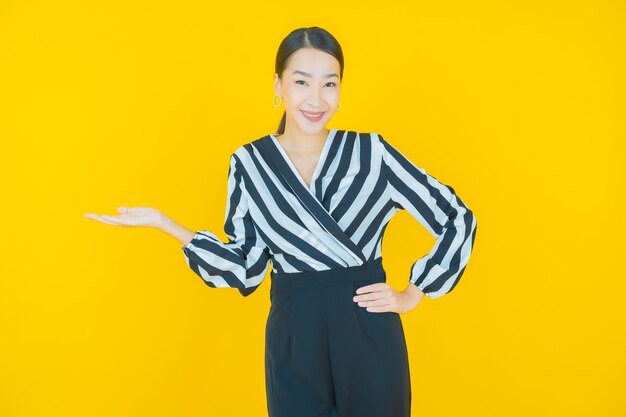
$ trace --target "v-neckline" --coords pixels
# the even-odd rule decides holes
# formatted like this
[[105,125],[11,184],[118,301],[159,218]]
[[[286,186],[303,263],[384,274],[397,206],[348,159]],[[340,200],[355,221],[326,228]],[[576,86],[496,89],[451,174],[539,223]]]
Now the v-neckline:
[[286,152],[276,137],[272,134],[269,135],[294,174],[302,184],[311,194],[315,195],[315,191],[314,189],[317,178],[327,156],[330,145],[335,135],[336,128],[331,128],[327,135],[318,160],[311,178],[310,186],[308,186],[302,177]]
[[310,214],[321,227],[343,247],[353,259],[348,266],[359,265],[367,261],[362,250],[340,226],[327,209],[318,198],[313,190],[322,171],[329,161],[329,153],[337,137],[341,137],[345,131],[330,128],[311,180],[311,187],[307,187],[304,181],[277,139],[271,134],[266,135],[260,143],[260,151],[270,165],[270,169],[273,171],[284,188],[292,193],[299,202],[304,210]]

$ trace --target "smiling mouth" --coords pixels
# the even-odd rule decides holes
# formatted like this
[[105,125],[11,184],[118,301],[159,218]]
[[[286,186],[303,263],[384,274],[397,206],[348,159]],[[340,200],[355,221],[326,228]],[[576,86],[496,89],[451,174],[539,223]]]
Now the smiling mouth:
[[305,117],[309,120],[313,121],[317,121],[320,120],[325,112],[309,112],[302,110],[301,111]]

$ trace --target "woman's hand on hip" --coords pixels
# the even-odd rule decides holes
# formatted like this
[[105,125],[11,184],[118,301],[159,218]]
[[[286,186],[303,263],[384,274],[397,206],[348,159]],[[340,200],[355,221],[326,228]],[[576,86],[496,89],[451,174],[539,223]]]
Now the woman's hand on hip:
[[415,308],[424,296],[424,293],[411,282],[403,291],[398,291],[385,282],[377,283],[366,285],[357,289],[353,301],[358,303],[358,305],[365,308],[370,312],[390,312],[405,313]]

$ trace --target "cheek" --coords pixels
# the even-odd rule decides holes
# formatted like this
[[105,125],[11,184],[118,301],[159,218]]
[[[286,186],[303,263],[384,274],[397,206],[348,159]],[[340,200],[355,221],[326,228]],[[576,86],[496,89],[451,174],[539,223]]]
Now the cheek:
[[297,100],[291,92],[287,92],[283,89],[282,96],[283,100],[283,104],[286,109],[291,109],[295,107],[297,107]]
[[336,89],[329,89],[325,91],[323,96],[325,101],[331,104],[335,104],[338,103],[339,99],[339,91]]
[[306,99],[306,95],[303,89],[291,88],[293,89],[291,89],[287,91],[285,96],[287,99],[293,106],[298,107],[301,103],[303,101]]

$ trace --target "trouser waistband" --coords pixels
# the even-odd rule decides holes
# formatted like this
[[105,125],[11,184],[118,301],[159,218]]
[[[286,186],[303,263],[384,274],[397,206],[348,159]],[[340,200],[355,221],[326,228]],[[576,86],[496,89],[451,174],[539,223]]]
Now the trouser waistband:
[[337,268],[319,271],[309,271],[290,273],[283,273],[271,272],[271,290],[294,290],[328,286],[342,284],[359,281],[368,282],[386,282],[386,274],[382,264],[382,257],[366,261],[363,265],[340,268]]

